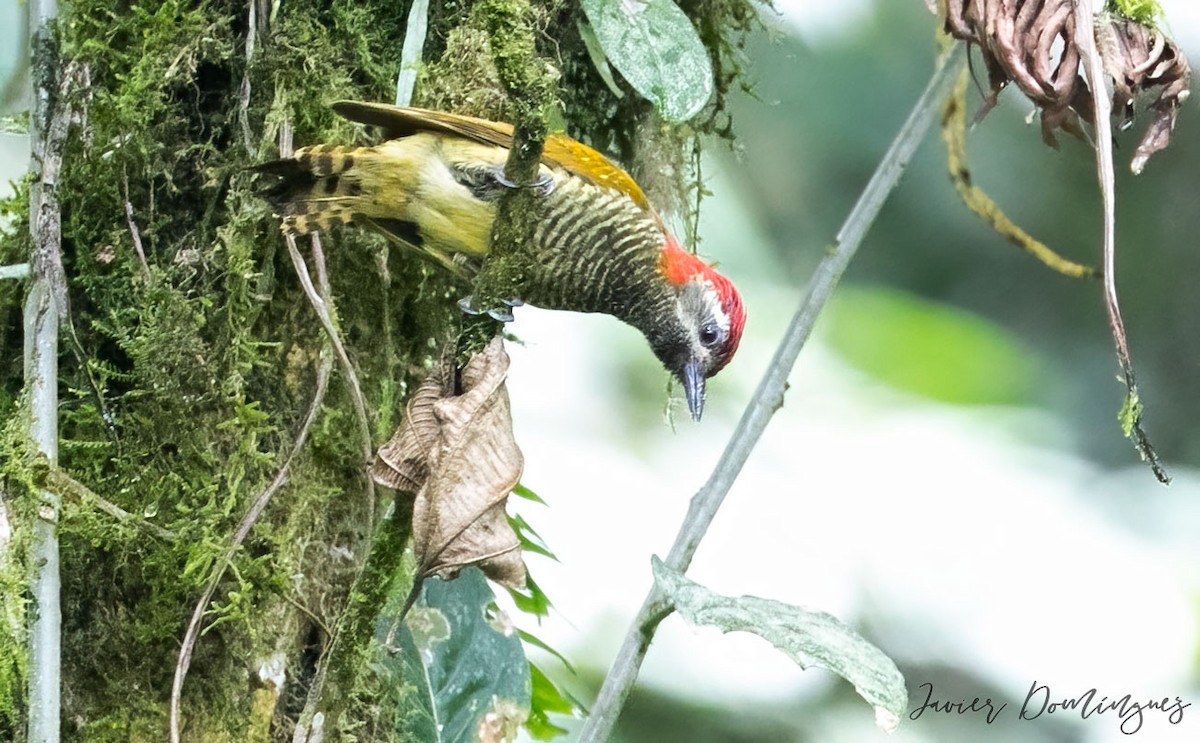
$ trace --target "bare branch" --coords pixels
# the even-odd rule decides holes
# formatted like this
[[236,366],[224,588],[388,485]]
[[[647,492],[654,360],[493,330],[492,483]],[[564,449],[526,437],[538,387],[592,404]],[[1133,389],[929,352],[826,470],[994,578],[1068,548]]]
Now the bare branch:
[[[843,225],[825,258],[821,261],[776,353],[707,483],[695,495],[665,564],[681,573],[685,572],[720,506],[775,411],[782,406],[788,376],[819,315],[890,192],[894,189],[909,161],[936,116],[942,102],[950,92],[966,56],[962,44],[957,44],[947,53]],[[673,610],[657,587],[651,590],[627,634],[581,734],[580,743],[598,743],[608,739],[621,710],[634,685],[640,667],[659,623]]]
[[145,529],[156,536],[172,542],[178,538],[177,534],[167,529],[135,515],[99,495],[64,471],[56,466],[52,466],[46,474],[44,485],[45,489],[60,497],[69,495],[83,505],[92,507],[126,524]]

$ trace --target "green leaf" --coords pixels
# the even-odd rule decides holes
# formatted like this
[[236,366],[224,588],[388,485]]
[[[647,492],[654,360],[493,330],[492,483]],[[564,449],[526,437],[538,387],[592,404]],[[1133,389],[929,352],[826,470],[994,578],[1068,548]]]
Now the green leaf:
[[[533,634],[523,630],[518,630],[519,635],[526,644],[540,649],[550,654],[560,661],[567,670],[572,674],[577,673],[574,667],[564,655]],[[529,665],[533,666],[532,661]]]
[[759,635],[789,656],[803,668],[814,666],[826,668],[851,682],[859,694],[875,708],[877,725],[888,732],[894,731],[907,706],[907,693],[904,679],[893,661],[849,627],[831,615],[771,600],[748,596],[734,598],[717,594],[693,582],[653,557],[652,568],[656,584],[673,601],[675,609],[692,624],[714,626],[723,632],[744,631]]
[[653,103],[661,116],[670,122],[683,122],[697,114],[711,98],[714,85],[711,61],[691,21],[671,0],[580,0],[598,42],[608,59],[636,91]]
[[532,711],[524,726],[533,739],[547,741],[567,733],[566,729],[552,723],[549,718],[550,712],[575,716],[581,711],[583,706],[563,691],[535,664],[530,663],[532,686]]
[[401,623],[396,632],[394,640],[396,653],[382,664],[397,682],[411,684],[416,690],[415,694],[404,697],[405,706],[398,720],[397,731],[401,740],[412,741],[438,741],[438,724],[433,693],[422,657],[411,632],[406,624]]
[[613,76],[612,71],[593,29],[584,18],[580,18],[577,23],[577,27],[589,57],[603,81],[616,98],[624,98],[624,92],[617,84]]
[[532,577],[527,572],[526,579],[526,589],[522,590],[509,586],[505,586],[518,610],[538,618],[547,616],[552,603]]
[[512,494],[522,498],[528,500],[544,505],[546,505],[544,500],[534,492],[527,487],[520,483],[519,483],[512,489]]
[[835,299],[825,321],[824,339],[850,364],[890,386],[942,402],[961,405],[1024,404],[1031,402],[1045,371],[1039,358],[1000,326],[971,313],[897,290],[874,289],[843,289]]
[[517,536],[523,550],[544,556],[557,562],[558,558],[548,547],[538,533],[518,514],[508,514],[508,522]]
[[[499,739],[512,739],[518,726],[528,718],[532,697],[532,681],[521,640],[509,621],[495,608],[494,595],[481,570],[469,566],[452,582],[433,577],[426,579],[421,599],[415,604],[403,626],[397,631],[396,645],[405,678],[419,687],[418,703],[422,706],[403,715],[399,731],[401,739],[434,743],[474,743],[487,714],[498,720]],[[382,642],[392,624],[391,617],[381,617],[377,631]]]

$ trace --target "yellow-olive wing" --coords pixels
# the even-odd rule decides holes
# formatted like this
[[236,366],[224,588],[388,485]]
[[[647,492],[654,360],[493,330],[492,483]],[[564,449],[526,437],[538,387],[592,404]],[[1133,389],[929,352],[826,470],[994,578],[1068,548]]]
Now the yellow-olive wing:
[[[339,101],[332,106],[336,113],[352,121],[381,128],[387,138],[397,138],[428,131],[454,135],[508,149],[512,145],[513,129],[511,124],[444,112],[415,108],[404,108],[386,104],[348,101]],[[623,193],[648,212],[653,211],[643,191],[628,173],[598,151],[563,134],[552,134],[546,138],[542,160],[547,165],[560,167],[590,182]]]

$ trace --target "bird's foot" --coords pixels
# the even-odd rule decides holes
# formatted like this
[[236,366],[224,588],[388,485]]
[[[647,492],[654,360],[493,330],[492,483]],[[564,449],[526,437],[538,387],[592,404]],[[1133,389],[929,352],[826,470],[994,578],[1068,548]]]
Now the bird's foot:
[[516,298],[501,299],[501,307],[480,308],[475,305],[474,295],[469,295],[460,299],[458,303],[461,310],[465,313],[471,315],[478,315],[485,314],[493,319],[503,323],[513,322],[514,318],[511,308],[523,306],[524,301]]
[[495,180],[503,186],[514,189],[521,188],[529,188],[534,189],[539,197],[544,198],[548,196],[554,191],[555,185],[551,176],[545,173],[541,174],[533,183],[523,186],[507,178],[502,169],[494,175]]

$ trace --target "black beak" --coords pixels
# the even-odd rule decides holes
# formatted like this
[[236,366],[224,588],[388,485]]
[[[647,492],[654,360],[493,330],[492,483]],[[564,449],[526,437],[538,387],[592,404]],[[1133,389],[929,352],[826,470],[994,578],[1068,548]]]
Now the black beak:
[[683,369],[682,379],[689,410],[693,421],[700,422],[705,400],[705,378],[698,362],[693,358],[687,362]]

